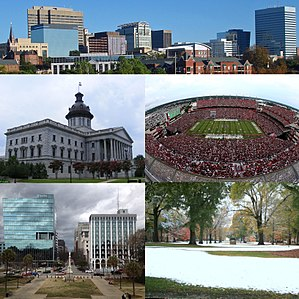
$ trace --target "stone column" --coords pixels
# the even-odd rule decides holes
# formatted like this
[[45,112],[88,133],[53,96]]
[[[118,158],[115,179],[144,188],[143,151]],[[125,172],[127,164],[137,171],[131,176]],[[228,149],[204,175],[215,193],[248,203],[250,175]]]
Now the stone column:
[[104,139],[104,161],[107,161],[107,150],[106,139]]
[[113,147],[113,140],[111,137],[110,142],[110,160],[114,160]]

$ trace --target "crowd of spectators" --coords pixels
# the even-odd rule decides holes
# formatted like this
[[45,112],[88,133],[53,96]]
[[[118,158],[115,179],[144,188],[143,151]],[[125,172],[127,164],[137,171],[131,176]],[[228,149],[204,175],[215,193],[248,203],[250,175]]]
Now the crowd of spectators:
[[197,101],[197,106],[198,108],[209,107],[239,107],[256,109],[257,107],[257,103],[256,101],[252,99],[248,99],[237,97],[210,97],[212,98],[205,99],[201,99]]

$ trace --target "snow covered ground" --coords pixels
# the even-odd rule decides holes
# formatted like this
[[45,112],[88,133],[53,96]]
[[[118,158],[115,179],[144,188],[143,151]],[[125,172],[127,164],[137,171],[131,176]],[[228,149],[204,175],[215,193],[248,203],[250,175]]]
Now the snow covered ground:
[[[183,248],[161,247],[146,247],[146,276],[168,278],[180,282],[211,287],[221,287],[266,290],[282,293],[299,293],[299,259],[293,258],[266,258],[244,257],[217,256],[208,254],[206,251],[212,248]],[[265,246],[249,245],[241,244],[239,250],[256,250],[260,251],[265,248],[274,250],[291,249],[291,247],[283,246]],[[224,250],[236,250],[238,245],[228,245],[223,247]],[[213,250],[220,250],[220,248],[216,248]]]

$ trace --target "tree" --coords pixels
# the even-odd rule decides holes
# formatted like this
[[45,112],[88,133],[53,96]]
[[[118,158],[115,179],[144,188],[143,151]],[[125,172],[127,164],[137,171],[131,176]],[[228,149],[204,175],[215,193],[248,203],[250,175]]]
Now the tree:
[[6,272],[5,279],[5,294],[7,294],[7,277],[9,266],[10,263],[14,261],[16,257],[16,253],[11,249],[7,249],[3,251],[1,255],[1,259],[5,266],[5,274]]
[[78,173],[79,177],[79,179],[81,179],[81,175],[83,172],[85,168],[85,163],[79,162],[77,162],[73,164],[73,168],[74,168],[76,173]]
[[110,161],[110,168],[112,172],[114,172],[116,178],[118,177],[118,173],[120,172],[122,168],[122,164],[121,161],[113,160],[115,161]]
[[107,263],[108,267],[112,267],[113,271],[113,273],[114,273],[116,266],[117,268],[118,262],[118,258],[115,256],[110,256],[107,261]]
[[122,163],[122,168],[125,172],[126,176],[126,178],[129,178],[129,172],[132,166],[132,164],[130,160],[124,160]]
[[31,175],[33,179],[44,179],[48,177],[46,167],[44,163],[39,163],[35,164],[31,164]]
[[243,59],[248,61],[253,64],[254,71],[257,73],[264,73],[268,72],[268,70],[270,63],[269,53],[267,49],[262,47],[257,47],[249,49],[247,49],[243,55]]
[[147,183],[146,186],[145,198],[146,206],[146,223],[147,231],[150,227],[152,223],[153,227],[153,242],[159,242],[159,236],[158,231],[159,223],[159,219],[162,211],[170,209],[172,206],[172,199],[170,189],[173,184],[171,183]]
[[96,72],[93,66],[89,62],[85,61],[81,61],[75,63],[72,69],[67,69],[60,72],[62,74],[96,74]]
[[76,50],[72,50],[69,52],[69,56],[80,56],[80,51]]
[[117,74],[150,74],[150,72],[144,64],[138,59],[137,58],[127,59],[124,57],[122,56],[120,57],[115,69],[108,72],[108,73]]
[[281,204],[290,196],[290,192],[285,192],[285,188],[281,184],[273,183],[242,183],[234,183],[231,188],[230,196],[234,204],[241,213],[255,219],[258,233],[258,245],[264,245],[264,229],[268,223],[272,216]]
[[95,176],[96,171],[97,173],[98,167],[98,166],[96,162],[91,162],[87,164],[87,171],[92,174],[94,180]]
[[29,62],[24,62],[22,63],[21,61],[20,69],[20,73],[25,74],[36,74],[37,69],[35,65],[33,65]]
[[3,173],[3,174],[8,176],[9,177],[14,179],[14,182],[16,182],[16,179],[19,178],[28,178],[30,169],[29,170],[29,165],[27,165],[23,163],[19,163],[19,162],[15,156],[11,156],[5,165],[5,169]]
[[32,266],[33,258],[31,254],[28,254],[23,257],[23,262],[25,266],[25,272],[27,275],[27,270],[29,266],[30,268],[31,264]]
[[134,163],[136,167],[135,176],[136,177],[144,177],[145,164],[145,160],[143,156],[144,155],[137,155],[134,159]]
[[135,296],[135,282],[136,278],[141,276],[142,274],[142,268],[140,264],[138,262],[134,261],[130,261],[126,263],[125,266],[124,270],[125,272],[132,281],[133,289],[133,296]]
[[55,173],[55,177],[57,180],[58,176],[58,171],[62,168],[63,164],[63,162],[59,160],[53,160],[48,167],[53,170],[53,172]]
[[190,237],[189,244],[196,245],[196,229],[198,224],[200,227],[200,243],[202,243],[204,228],[212,224],[213,217],[215,213],[220,200],[224,198],[227,194],[227,186],[223,183],[177,183],[175,189],[175,196],[177,200],[187,212],[189,220]]
[[144,264],[145,260],[145,230],[143,229],[138,229],[135,234],[131,235],[129,238],[128,244],[130,248],[131,256],[129,257],[132,261],[132,259]]

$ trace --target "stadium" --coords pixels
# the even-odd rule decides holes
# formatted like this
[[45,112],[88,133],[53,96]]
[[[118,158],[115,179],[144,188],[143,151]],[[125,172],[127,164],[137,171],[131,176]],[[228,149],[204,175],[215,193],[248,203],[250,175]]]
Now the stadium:
[[188,98],[161,105],[147,111],[145,117],[146,171],[148,181],[234,181],[238,180],[255,181],[298,182],[299,174],[299,146],[298,142],[299,136],[299,111],[289,106],[269,100],[257,98],[238,96],[207,96],[203,97]]

